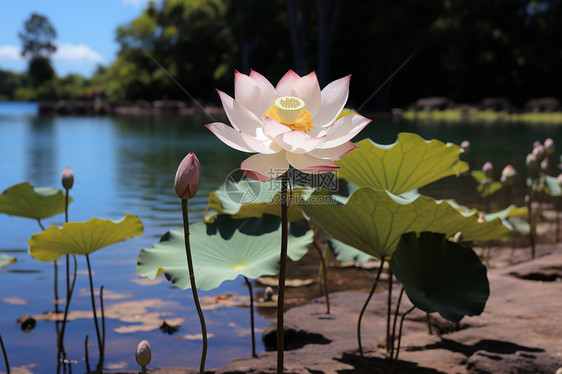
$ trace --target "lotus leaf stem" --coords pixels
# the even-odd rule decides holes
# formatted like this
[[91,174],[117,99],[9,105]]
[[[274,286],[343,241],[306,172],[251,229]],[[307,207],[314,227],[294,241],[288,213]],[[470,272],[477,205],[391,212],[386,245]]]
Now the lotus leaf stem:
[[88,345],[88,335],[86,335],[84,345],[85,352],[85,356],[86,372],[88,373],[91,371],[90,366],[89,360]]
[[94,295],[93,281],[92,276],[91,266],[88,253],[85,255],[88,269],[90,292],[92,306],[93,316],[97,338],[99,351],[99,359],[98,364],[96,370],[98,372],[102,372],[104,356],[103,345],[101,337],[100,332],[97,316],[95,300]]
[[372,297],[378,285],[382,271],[385,260],[383,256],[373,286],[363,307],[359,315],[357,326],[357,335],[359,351],[363,368],[365,372],[367,372],[365,359],[362,346],[361,339],[361,324],[363,316],[368,304]]
[[282,177],[281,192],[281,213],[282,225],[281,242],[280,265],[279,277],[278,294],[277,319],[277,373],[282,374],[284,369],[284,305],[285,283],[287,263],[288,231],[288,201],[287,196],[288,176],[286,172]]
[[0,333],[0,346],[3,354],[6,370],[6,374],[10,374],[10,368],[7,353]]
[[413,311],[413,310],[417,307],[413,306],[409,309],[402,315],[400,323],[399,332],[398,344],[396,350],[396,355],[394,358],[393,366],[392,367],[391,372],[393,372],[395,368],[397,363],[400,350],[401,341],[403,325],[404,320],[406,316],[407,315]]
[[255,335],[254,313],[254,301],[252,288],[251,283],[248,278],[244,275],[244,279],[248,288],[250,297],[250,310],[251,330],[252,352],[252,357],[257,358],[256,350]]
[[328,290],[327,279],[327,270],[323,251],[320,248],[315,241],[313,243],[313,247],[318,251],[320,258],[321,264],[322,278],[323,292],[325,297],[326,309],[326,314],[330,314],[330,307]]
[[[67,319],[70,303],[75,285],[77,273],[77,265],[76,256],[72,255],[74,262],[74,268],[72,281],[69,288],[67,290],[67,295],[66,302],[60,334],[58,345],[59,353],[58,352],[59,360],[61,354],[66,358],[66,353],[64,347],[64,336]],[[68,260],[67,263],[68,266]]]
[[201,308],[195,281],[195,276],[193,268],[189,235],[190,235],[189,228],[189,224],[187,199],[182,199],[182,210],[184,229],[185,244],[187,261],[190,282],[194,300],[199,317],[201,326],[203,343],[200,365],[200,374],[204,373],[205,364],[207,349],[207,334],[204,316]]
[[393,325],[392,332],[392,344],[390,353],[391,359],[394,353],[394,343],[396,335],[396,329],[398,316],[402,298],[404,293],[404,287],[402,287],[400,291],[394,315]]
[[392,351],[394,343],[391,340],[390,329],[390,325],[392,310],[391,312],[392,297],[393,279],[393,275],[391,267],[389,262],[388,274],[389,276],[389,281],[387,303],[387,314],[386,337],[386,347],[387,351]]

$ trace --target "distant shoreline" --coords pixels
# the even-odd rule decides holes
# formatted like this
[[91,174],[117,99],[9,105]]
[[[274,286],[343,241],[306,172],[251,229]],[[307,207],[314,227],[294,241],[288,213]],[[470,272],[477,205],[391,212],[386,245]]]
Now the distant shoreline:
[[68,101],[61,100],[57,101],[39,101],[37,115],[43,116],[58,115],[62,116],[69,115],[100,116],[111,115],[131,115],[135,116],[154,115],[215,115],[219,116],[225,114],[221,106],[203,104],[189,105],[182,101],[176,100],[159,100],[151,102],[143,100],[132,102],[124,102],[110,103],[99,101]]

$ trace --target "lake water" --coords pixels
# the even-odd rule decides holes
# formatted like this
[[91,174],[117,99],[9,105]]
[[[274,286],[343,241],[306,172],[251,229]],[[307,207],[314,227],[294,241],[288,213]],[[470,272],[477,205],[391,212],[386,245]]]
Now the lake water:
[[[175,290],[162,276],[159,281],[143,283],[134,270],[139,249],[155,244],[165,232],[181,225],[180,201],[174,193],[173,182],[177,165],[188,152],[196,152],[202,167],[201,185],[196,198],[190,201],[191,221],[201,220],[209,192],[217,188],[231,171],[237,169],[246,155],[225,146],[202,125],[212,121],[204,115],[189,117],[36,117],[37,105],[32,103],[0,103],[0,192],[19,182],[28,181],[35,186],[60,186],[60,174],[69,165],[75,172],[75,182],[71,192],[70,221],[86,221],[93,217],[118,219],[129,213],[139,216],[144,223],[144,235],[100,250],[91,256],[95,286],[104,285],[105,307],[124,311],[136,302],[149,312],[162,313],[161,319],[185,319],[177,333],[168,336],[159,330],[122,332],[135,325],[134,316],[107,319],[106,368],[135,370],[134,349],[140,340],[149,339],[154,357],[149,367],[174,366],[198,367],[201,344],[189,336],[201,333],[190,291]],[[27,242],[31,235],[40,231],[36,221],[0,214],[0,252],[17,257],[18,262],[0,271],[0,332],[6,345],[12,368],[25,366],[33,373],[53,372],[56,365],[56,335],[54,322],[37,321],[36,327],[28,333],[23,332],[16,320],[24,314],[39,315],[53,310],[53,264],[37,262],[27,254]],[[424,136],[458,144],[467,138],[473,145],[466,159],[477,170],[490,158],[496,166],[496,180],[506,163],[513,163],[523,175],[524,160],[534,141],[551,137],[557,142],[562,139],[562,128],[554,125],[495,124],[417,124],[376,119],[356,140],[368,137],[381,144],[394,143],[398,132],[411,131]],[[209,339],[208,368],[220,367],[234,357],[250,357],[249,316],[247,308],[228,307],[205,311],[208,329],[214,336]],[[90,341],[90,361],[93,367],[97,361],[97,349],[92,319],[77,319],[69,323],[65,340],[70,359],[78,361],[74,372],[84,372],[84,337],[88,333]],[[466,175],[429,186],[424,192],[439,197],[453,197],[465,204],[480,204],[474,182]],[[70,311],[89,311],[90,305],[84,260],[80,257],[76,291]],[[248,295],[242,278],[223,284],[219,289],[200,293],[210,297],[231,293]],[[515,191],[516,201],[522,204],[524,184],[521,176]],[[43,221],[44,226],[63,224],[64,214]],[[271,321],[257,313],[255,326],[262,330]],[[264,350],[258,335],[258,353]],[[255,291],[264,290],[258,285]]]

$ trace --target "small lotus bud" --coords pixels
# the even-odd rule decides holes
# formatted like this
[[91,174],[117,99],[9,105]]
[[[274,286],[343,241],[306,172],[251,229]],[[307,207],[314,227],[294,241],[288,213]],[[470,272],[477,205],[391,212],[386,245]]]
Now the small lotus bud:
[[488,178],[492,178],[493,172],[493,166],[491,162],[488,161],[483,165],[482,170]]
[[543,172],[547,172],[549,167],[549,160],[548,158],[544,158],[540,163],[541,169]]
[[182,199],[190,199],[194,197],[199,187],[200,179],[200,165],[199,161],[194,153],[190,152],[181,162],[177,170],[175,178],[175,190],[177,195]]
[[272,288],[268,286],[265,290],[264,293],[264,298],[263,296],[264,301],[271,301],[273,297],[273,290]]
[[478,223],[485,223],[486,221],[484,213],[479,212]]
[[68,190],[72,188],[74,180],[74,175],[73,170],[69,167],[68,167],[62,171],[62,184],[65,189]]
[[461,142],[460,147],[466,155],[470,150],[470,145],[471,145],[469,141],[467,140],[465,140]]
[[536,155],[533,153],[531,153],[527,155],[526,160],[526,164],[530,177],[534,179],[539,177],[539,163],[538,163]]
[[147,340],[142,340],[138,345],[136,349],[135,356],[136,361],[139,365],[144,367],[148,365],[150,363],[151,359],[151,349],[149,344]]
[[481,180],[480,185],[484,187],[489,186],[492,182],[493,181],[489,178],[484,178],[486,179]]
[[547,138],[544,143],[544,149],[547,156],[551,156],[555,151],[555,145],[553,139],[549,138]]
[[536,139],[533,143],[533,148],[535,148],[540,145],[541,145],[541,142],[537,140]]
[[502,174],[500,180],[503,184],[509,186],[513,185],[514,182],[517,175],[516,169],[511,165],[509,164],[502,170]]
[[533,148],[533,149],[532,153],[536,156],[537,160],[541,160],[543,158],[544,154],[544,149],[543,145],[540,144]]

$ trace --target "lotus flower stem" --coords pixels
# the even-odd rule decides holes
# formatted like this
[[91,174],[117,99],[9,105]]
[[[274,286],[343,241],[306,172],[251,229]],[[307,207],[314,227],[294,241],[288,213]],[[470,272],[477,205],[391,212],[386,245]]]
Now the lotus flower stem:
[[102,352],[105,352],[105,342],[106,335],[105,316],[104,309],[103,296],[103,292],[104,288],[103,284],[100,288],[100,304],[101,314],[102,334]]
[[199,317],[201,326],[203,343],[200,365],[200,374],[204,373],[205,364],[207,349],[207,334],[204,316],[201,308],[195,281],[195,276],[193,268],[189,235],[189,224],[187,199],[182,199],[182,209],[184,228],[184,232],[186,252],[187,262],[190,282],[194,300]]
[[392,357],[394,353],[394,342],[396,335],[395,336],[398,316],[402,298],[404,293],[404,287],[402,287],[399,296],[397,303],[396,309],[394,315],[393,325],[392,332],[392,343],[390,355],[392,359]]
[[387,351],[391,351],[394,344],[393,340],[390,334],[390,323],[392,311],[391,312],[392,297],[393,279],[393,275],[391,267],[389,262],[388,275],[389,273],[389,284],[387,302],[387,315],[386,338],[386,347]]
[[98,342],[99,354],[99,359],[98,364],[96,369],[99,373],[102,371],[104,356],[103,345],[100,333],[99,324],[98,324],[96,308],[94,294],[93,281],[92,277],[91,266],[88,253],[85,256],[86,258],[88,270],[90,291],[92,307],[93,315],[97,338]]
[[284,305],[285,283],[287,263],[288,231],[288,201],[287,197],[288,177],[287,172],[282,176],[281,193],[281,216],[282,222],[281,245],[280,262],[278,298],[277,315],[277,373],[282,374],[284,369]]
[[531,247],[532,258],[534,259],[535,255],[535,233],[534,226],[535,228],[534,216],[532,212],[532,197],[534,190],[532,186],[530,186],[528,190],[528,199],[527,203],[528,213],[528,219],[530,227],[529,232],[529,236]]
[[327,271],[323,252],[322,251],[315,241],[313,241],[313,246],[318,252],[320,257],[322,274],[322,278],[323,292],[325,297],[326,309],[327,309],[326,314],[330,314],[330,307],[328,290],[327,279]]
[[[67,319],[69,308],[70,303],[75,285],[77,272],[77,263],[75,255],[72,255],[74,262],[74,268],[72,282],[67,292],[67,296],[63,319],[60,334],[58,345],[59,353],[59,361],[61,353],[65,358],[66,354],[64,347],[64,336]],[[68,266],[68,260],[67,263]]]
[[382,271],[385,260],[383,256],[373,286],[363,307],[359,315],[357,327],[357,335],[359,351],[363,368],[366,373],[367,369],[361,341],[361,324],[363,315],[366,309],[368,304],[374,293],[378,285]]
[[393,372],[397,363],[400,350],[401,341],[403,325],[404,320],[406,316],[407,315],[413,311],[413,310],[417,307],[413,306],[409,309],[402,315],[400,323],[399,332],[398,344],[396,350],[396,355],[394,358],[393,366],[392,367],[391,372]]
[[254,313],[254,304],[253,293],[251,283],[248,278],[244,276],[245,281],[247,286],[248,286],[250,298],[250,309],[251,329],[252,351],[252,356],[256,358],[257,358],[256,350],[255,337]]
[[7,353],[0,333],[0,346],[2,350],[3,355],[6,369],[6,374],[10,374],[10,368]]
[[88,345],[88,335],[86,335],[85,338],[84,346],[85,352],[85,357],[86,371],[87,373],[91,372],[89,360]]

